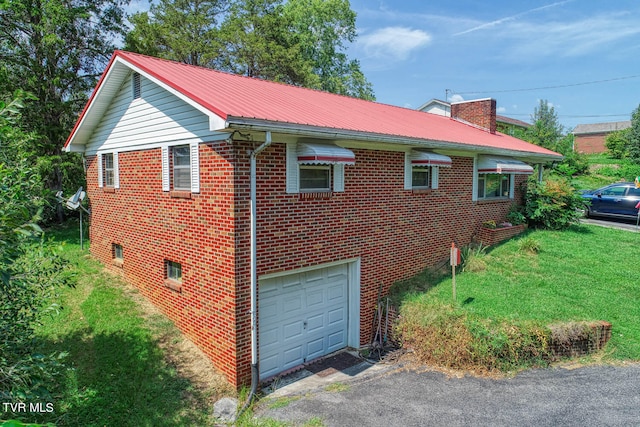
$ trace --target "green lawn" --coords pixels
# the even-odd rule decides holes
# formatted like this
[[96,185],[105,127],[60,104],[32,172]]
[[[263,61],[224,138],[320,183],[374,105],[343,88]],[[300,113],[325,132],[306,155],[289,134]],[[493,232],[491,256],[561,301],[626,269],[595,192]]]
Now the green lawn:
[[59,315],[46,318],[38,332],[47,350],[68,351],[67,363],[70,368],[53,396],[55,413],[42,419],[24,420],[54,422],[59,426],[195,426],[215,425],[210,415],[213,402],[224,394],[233,395],[229,385],[221,381],[219,389],[197,387],[187,378],[181,375],[167,356],[167,342],[181,338],[174,325],[161,315],[144,313],[131,297],[131,290],[124,287],[119,278],[105,272],[100,264],[90,258],[85,244],[85,252],[80,252],[76,225],[62,230],[51,230],[46,234],[64,243],[62,252],[75,264],[78,277],[78,286],[61,290],[60,301],[63,308]]
[[[640,360],[640,234],[595,226],[576,226],[565,232],[531,231],[526,237],[537,240],[541,249],[538,255],[519,251],[520,239],[514,239],[492,249],[484,257],[487,266],[485,271],[457,274],[457,306],[466,313],[497,320],[531,320],[546,324],[568,321],[603,320],[613,323],[612,337],[606,349],[607,357],[618,360]],[[452,302],[452,280],[447,276],[425,292],[420,293],[412,292],[404,298],[403,305],[432,307],[434,303],[448,304]],[[421,278],[414,278],[411,286],[415,289]],[[422,288],[430,287],[426,283]]]

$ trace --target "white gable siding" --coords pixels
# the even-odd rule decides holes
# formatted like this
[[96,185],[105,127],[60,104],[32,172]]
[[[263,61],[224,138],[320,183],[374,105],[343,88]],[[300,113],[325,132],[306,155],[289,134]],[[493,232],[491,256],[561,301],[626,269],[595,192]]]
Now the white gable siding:
[[168,144],[202,142],[215,133],[209,130],[209,117],[147,79],[141,76],[141,98],[134,100],[132,96],[132,75],[128,76],[90,139],[86,149],[86,154],[94,154],[99,150],[113,150],[124,151],[157,147]]

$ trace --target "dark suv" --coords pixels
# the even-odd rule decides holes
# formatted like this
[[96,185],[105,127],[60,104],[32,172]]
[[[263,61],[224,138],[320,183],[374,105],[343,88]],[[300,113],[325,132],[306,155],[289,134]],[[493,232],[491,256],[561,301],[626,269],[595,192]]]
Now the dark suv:
[[640,188],[637,188],[633,182],[619,182],[594,190],[590,190],[582,193],[583,199],[591,201],[590,206],[585,206],[585,216],[606,216],[624,218],[635,218],[638,214],[638,208],[636,207],[640,201]]

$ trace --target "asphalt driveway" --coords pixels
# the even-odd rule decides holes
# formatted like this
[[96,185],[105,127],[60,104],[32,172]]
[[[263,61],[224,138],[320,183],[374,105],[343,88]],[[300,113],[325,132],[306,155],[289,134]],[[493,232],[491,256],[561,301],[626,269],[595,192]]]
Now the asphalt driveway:
[[510,379],[493,379],[469,377],[452,378],[438,372],[409,370],[396,367],[329,386],[325,386],[303,394],[279,397],[282,407],[269,409],[274,400],[264,399],[255,412],[257,416],[286,421],[294,425],[302,425],[313,418],[320,418],[325,426],[368,426],[555,426],[640,426],[640,364],[628,364],[624,366],[596,366],[573,369],[557,368],[526,371]]

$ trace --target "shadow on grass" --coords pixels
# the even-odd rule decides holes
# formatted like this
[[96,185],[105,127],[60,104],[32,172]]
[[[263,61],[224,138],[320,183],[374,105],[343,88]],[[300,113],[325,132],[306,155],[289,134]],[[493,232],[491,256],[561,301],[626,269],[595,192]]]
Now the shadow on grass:
[[197,402],[206,402],[205,398],[190,381],[179,376],[174,368],[166,362],[156,340],[144,331],[140,333],[103,333],[92,336],[88,328],[60,338],[55,342],[45,342],[46,350],[68,351],[66,377],[53,394],[55,412],[51,414],[30,414],[36,418],[29,422],[53,422],[60,426],[123,426],[128,425],[145,426],[208,425],[207,407],[197,407]]

